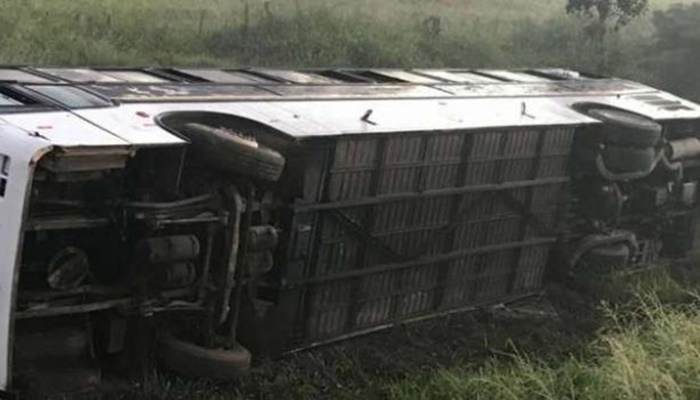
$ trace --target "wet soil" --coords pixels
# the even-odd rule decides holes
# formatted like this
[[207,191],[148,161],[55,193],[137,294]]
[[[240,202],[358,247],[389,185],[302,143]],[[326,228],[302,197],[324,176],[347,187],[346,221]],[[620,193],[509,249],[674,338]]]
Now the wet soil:
[[498,305],[476,311],[450,315],[446,317],[398,326],[362,337],[297,353],[277,360],[264,360],[254,368],[249,379],[239,384],[219,386],[217,392],[234,394],[240,399],[291,399],[386,398],[386,385],[438,369],[458,366],[468,368],[477,367],[494,358],[512,358],[515,353],[532,355],[543,359],[556,358],[576,352],[592,340],[599,325],[600,316],[593,301],[565,287],[552,285],[541,295],[509,305]]
[[203,381],[187,381],[163,371],[145,379],[100,399],[326,399],[387,399],[389,385],[443,368],[457,367],[476,368],[496,358],[511,359],[516,352],[546,360],[559,358],[577,352],[593,340],[600,325],[601,317],[595,299],[585,297],[570,288],[552,284],[540,295],[508,305],[497,305],[482,309],[419,322],[400,325],[382,331],[337,343],[299,352],[276,359],[258,360],[248,377],[240,382],[222,383]]

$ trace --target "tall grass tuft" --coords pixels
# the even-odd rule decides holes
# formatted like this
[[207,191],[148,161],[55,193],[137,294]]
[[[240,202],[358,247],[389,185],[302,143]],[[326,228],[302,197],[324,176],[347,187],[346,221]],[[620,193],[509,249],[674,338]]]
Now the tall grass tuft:
[[555,400],[564,399],[700,399],[700,310],[691,304],[669,306],[663,303],[655,293],[646,291],[636,295],[633,306],[607,309],[609,324],[598,339],[581,353],[562,360],[543,360],[515,352],[510,359],[496,360],[477,370],[442,370],[428,376],[395,384],[390,390],[393,399],[529,399]]

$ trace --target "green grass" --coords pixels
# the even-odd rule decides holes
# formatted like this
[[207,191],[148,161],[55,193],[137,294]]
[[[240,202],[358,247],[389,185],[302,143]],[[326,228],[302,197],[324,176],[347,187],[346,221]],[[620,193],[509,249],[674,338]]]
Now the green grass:
[[[611,399],[696,399],[700,397],[700,385],[696,379],[700,374],[700,311],[689,309],[669,309],[662,306],[655,298],[647,298],[641,311],[647,317],[643,322],[631,323],[617,326],[612,332],[605,333],[587,351],[584,356],[574,356],[562,361],[551,362],[516,354],[510,360],[493,362],[477,371],[461,370],[442,370],[427,378],[396,385],[391,391],[393,399],[406,399]],[[611,318],[620,318],[614,312]]]
[[[4,32],[0,37],[0,62],[12,64],[103,65],[239,65],[305,67],[314,66],[489,66],[497,67],[543,65],[567,66],[591,70],[598,68],[597,55],[584,40],[581,21],[564,16],[564,0],[353,0],[291,0],[285,1],[237,0],[6,0],[1,3],[0,24]],[[649,19],[645,17],[610,42],[610,72],[639,76],[632,61],[650,34]],[[652,0],[652,8],[659,9],[671,4],[672,0]],[[440,21],[438,30],[428,28],[428,18]]]
[[611,400],[618,399],[700,399],[700,321],[700,311],[697,307],[698,295],[681,289],[677,284],[663,275],[651,286],[638,286],[632,290],[635,294],[632,301],[619,307],[606,307],[607,322],[596,340],[578,353],[561,359],[545,359],[521,353],[514,349],[510,356],[492,361],[477,369],[456,368],[438,371],[392,385],[389,389],[390,398],[403,400],[452,399],[537,399],[548,400],[571,399]]

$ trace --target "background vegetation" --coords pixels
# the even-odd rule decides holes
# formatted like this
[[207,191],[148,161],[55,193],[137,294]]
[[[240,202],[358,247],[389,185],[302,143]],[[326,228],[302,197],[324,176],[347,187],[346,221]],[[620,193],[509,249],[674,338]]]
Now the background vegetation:
[[348,66],[403,67],[421,66],[426,67],[459,66],[484,67],[560,66],[632,78],[670,88],[681,94],[700,98],[700,68],[695,68],[700,48],[700,4],[690,0],[650,0],[650,10],[617,32],[608,33],[602,49],[591,39],[589,19],[565,14],[566,0],[113,0],[0,0],[0,62],[13,64],[108,65],[198,65],[316,67]]

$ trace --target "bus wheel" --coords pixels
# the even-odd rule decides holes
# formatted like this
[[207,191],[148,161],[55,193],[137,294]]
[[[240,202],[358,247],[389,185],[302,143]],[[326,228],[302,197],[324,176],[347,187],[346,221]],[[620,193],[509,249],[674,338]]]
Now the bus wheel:
[[279,152],[259,145],[253,138],[247,137],[227,129],[213,127],[198,123],[187,123],[182,133],[192,141],[192,147],[204,162],[216,168],[255,179],[270,182],[275,182],[280,178],[285,164],[285,159]]
[[574,157],[579,163],[580,171],[585,172],[592,173],[596,170],[595,165],[598,154],[602,155],[605,166],[612,172],[617,173],[627,173],[650,172],[655,164],[657,155],[654,149],[650,147],[646,148],[622,147],[620,146],[610,145],[603,148],[596,148],[585,146],[579,146],[574,149]]
[[661,125],[651,120],[626,111],[600,108],[594,108],[587,111],[589,116],[604,122],[604,124],[601,129],[601,138],[604,143],[613,144],[623,146],[652,147],[656,145],[660,139],[662,131]]
[[249,371],[251,362],[251,354],[246,348],[238,344],[228,349],[220,348],[208,348],[175,338],[172,334],[166,333],[159,338],[157,357],[161,365],[181,375],[193,378],[207,378],[219,380],[232,380],[245,375]]

